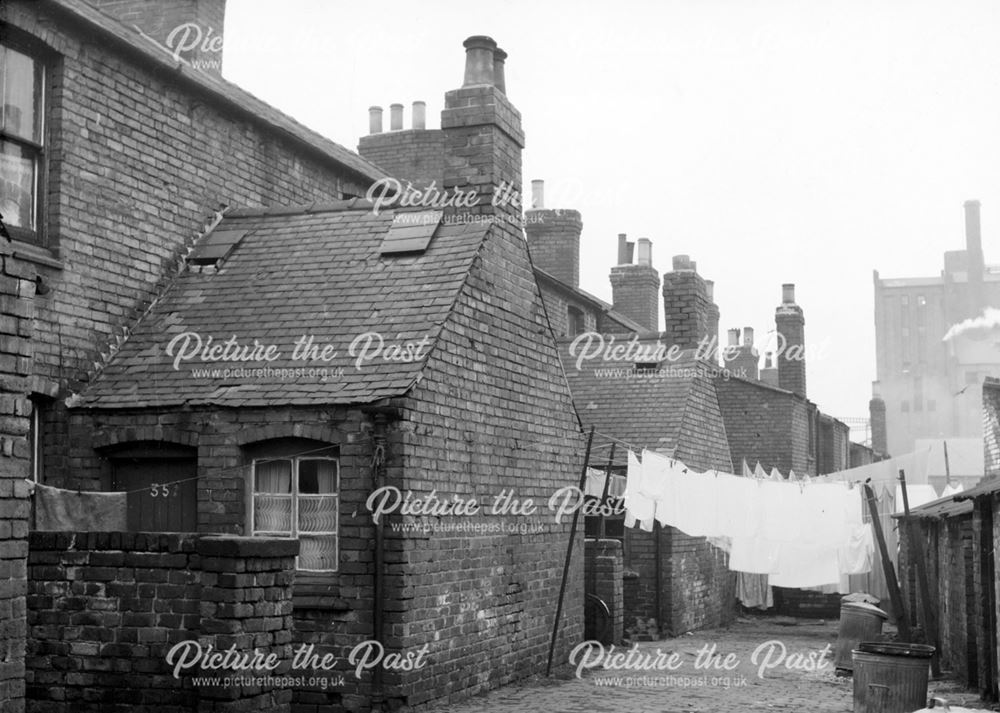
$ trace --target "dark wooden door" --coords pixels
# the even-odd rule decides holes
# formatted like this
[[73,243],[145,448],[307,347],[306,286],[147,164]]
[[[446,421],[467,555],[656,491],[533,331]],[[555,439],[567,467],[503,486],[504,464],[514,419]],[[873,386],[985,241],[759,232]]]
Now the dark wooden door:
[[180,458],[172,459],[116,458],[114,462],[114,490],[127,492],[127,526],[130,531],[163,532],[193,532],[197,530],[197,465],[196,459]]

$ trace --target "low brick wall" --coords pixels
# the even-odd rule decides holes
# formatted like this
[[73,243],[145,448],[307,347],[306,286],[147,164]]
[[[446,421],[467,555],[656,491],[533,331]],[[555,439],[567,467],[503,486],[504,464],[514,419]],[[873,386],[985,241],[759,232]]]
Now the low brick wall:
[[215,651],[259,652],[289,662],[292,654],[292,584],[298,540],[184,534],[32,532],[29,539],[28,592],[27,711],[38,713],[115,713],[140,709],[149,713],[256,711],[289,713],[292,689],[274,685],[196,685],[195,676],[223,677],[237,675],[227,670],[204,671],[196,664],[182,671],[178,679],[167,659],[172,646],[185,641],[188,660],[211,645]]
[[609,626],[600,615],[591,615],[595,612],[589,605],[584,609],[588,613],[585,623],[585,637],[589,639],[596,638],[606,645],[622,643],[624,611],[623,579],[623,560],[622,543],[614,539],[586,539],[585,544],[585,560],[584,565],[585,593],[600,598],[608,607],[611,617]]

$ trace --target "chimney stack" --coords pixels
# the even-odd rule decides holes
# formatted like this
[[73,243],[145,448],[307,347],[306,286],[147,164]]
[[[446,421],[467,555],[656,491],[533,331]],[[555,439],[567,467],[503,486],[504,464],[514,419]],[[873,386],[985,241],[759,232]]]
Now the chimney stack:
[[383,109],[379,106],[371,106],[369,109],[369,134],[374,135],[381,134],[383,130]]
[[579,288],[579,246],[582,229],[582,221],[580,213],[575,210],[556,210],[544,208],[544,181],[535,179],[531,182],[533,207],[525,212],[525,232],[534,266],[557,278],[562,282],[575,288]]
[[[446,92],[444,108],[441,115],[441,129],[444,139],[443,189],[450,194],[459,190],[467,194],[475,192],[478,203],[474,206],[454,206],[445,211],[451,215],[490,215],[504,218],[494,222],[494,231],[515,233],[513,226],[520,224],[522,216],[522,192],[521,153],[525,144],[520,114],[495,81],[495,67],[498,47],[494,40],[485,36],[472,36],[463,43],[466,51],[464,82],[461,88]],[[508,225],[500,230],[496,226],[507,221]],[[575,213],[576,224],[580,223],[579,214]],[[507,57],[501,52],[501,64]]]
[[[729,329],[730,344],[727,348],[727,357],[724,366],[736,377],[756,382],[760,378],[759,369],[759,354],[754,345],[754,331],[752,327],[744,327],[742,331],[743,338],[741,344],[739,340],[740,329]],[[732,341],[735,332],[736,342]]]
[[964,202],[965,217],[966,246],[968,266],[968,277],[970,288],[970,303],[968,311],[969,316],[979,316],[987,305],[984,296],[983,284],[985,269],[985,263],[982,245],[981,231],[980,204],[979,200],[968,200]]
[[719,353],[719,333],[720,311],[719,307],[714,301],[714,281],[706,279],[705,283],[709,304],[707,312],[707,335],[712,342],[712,348],[714,353],[711,357],[713,361],[718,361]]
[[776,308],[775,321],[777,332],[781,337],[780,341],[781,351],[777,356],[778,386],[806,398],[806,372],[804,330],[804,315],[802,309],[795,302],[795,284],[787,283],[782,286],[782,304]]
[[[694,349],[702,346],[710,334],[712,315],[712,304],[707,283],[697,272],[696,263],[686,255],[675,255],[672,261],[672,271],[664,274],[662,292],[664,304],[665,330],[665,337],[669,345],[675,345],[685,349]],[[715,327],[717,335],[718,324],[716,320]]]
[[760,369],[759,376],[760,381],[771,386],[778,387],[778,371],[774,364],[774,354],[771,352],[766,352],[764,359],[764,367]]
[[219,0],[88,0],[88,4],[115,18],[129,28],[135,27],[176,56],[191,63],[193,68],[221,77],[222,70],[226,1]]
[[638,239],[637,264],[632,264],[636,245],[627,240],[627,235],[623,233],[618,235],[618,265],[612,267],[610,277],[612,288],[614,310],[630,318],[640,324],[648,331],[659,331],[659,298],[660,278],[658,273],[652,265],[652,242],[647,238]]
[[887,435],[886,405],[880,394],[879,382],[875,381],[873,385],[873,394],[869,404],[869,411],[871,434],[871,448],[877,455],[888,456]]
[[412,105],[412,128],[415,130],[426,130],[426,103],[423,101],[414,101]]

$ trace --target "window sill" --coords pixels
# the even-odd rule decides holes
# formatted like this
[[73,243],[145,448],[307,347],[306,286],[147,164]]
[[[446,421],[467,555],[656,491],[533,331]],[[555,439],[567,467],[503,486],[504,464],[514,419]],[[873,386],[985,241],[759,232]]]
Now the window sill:
[[57,254],[52,250],[19,240],[15,237],[12,244],[13,249],[13,253],[16,258],[21,259],[40,265],[60,270],[64,269],[64,265],[62,261],[58,259]]

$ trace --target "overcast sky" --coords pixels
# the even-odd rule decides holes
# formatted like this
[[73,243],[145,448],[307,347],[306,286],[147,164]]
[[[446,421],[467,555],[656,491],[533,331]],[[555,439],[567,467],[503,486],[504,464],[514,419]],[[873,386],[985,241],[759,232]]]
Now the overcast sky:
[[669,271],[671,255],[690,254],[704,278],[715,280],[723,338],[728,327],[754,326],[760,338],[772,328],[782,282],[794,282],[806,319],[806,345],[824,350],[807,361],[809,397],[834,416],[865,416],[875,374],[872,269],[887,277],[938,275],[944,250],[964,248],[963,200],[980,198],[987,263],[1000,259],[1000,7],[996,0],[922,1],[703,0],[587,2],[334,2],[318,0],[229,0],[225,28],[225,76],[351,150],[366,131],[369,105],[405,104],[407,129],[411,101],[426,100],[429,128],[438,128],[444,91],[461,86],[465,37],[489,34],[507,51],[507,94],[521,112],[527,137],[523,179],[545,178],[548,208],[576,208],[582,212],[581,287],[610,302],[609,273],[619,232],[652,239],[655,268]]

